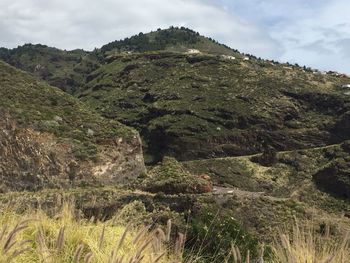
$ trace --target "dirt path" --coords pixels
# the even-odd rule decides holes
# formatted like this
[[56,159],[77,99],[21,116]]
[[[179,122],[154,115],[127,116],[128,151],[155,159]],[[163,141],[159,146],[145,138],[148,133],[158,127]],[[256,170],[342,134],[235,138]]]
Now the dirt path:
[[[210,158],[194,160],[185,161],[185,163],[188,162],[188,163],[193,162],[197,162],[211,160],[225,160],[232,159],[249,158],[263,154],[261,153],[257,153],[255,154],[248,155],[234,156],[220,157],[214,158]],[[324,149],[339,145],[340,144],[331,144],[333,145],[329,145],[317,147],[307,148],[291,150],[286,151],[282,151],[276,152],[277,155],[282,154],[291,153],[297,151],[311,150],[315,150]]]
[[217,186],[214,186],[213,189],[212,194],[216,196],[236,196],[242,198],[248,198],[253,199],[263,197],[267,198],[273,201],[282,201],[290,199],[288,198],[282,198],[270,196],[265,194],[265,192],[254,192],[242,190],[238,188],[233,188]]

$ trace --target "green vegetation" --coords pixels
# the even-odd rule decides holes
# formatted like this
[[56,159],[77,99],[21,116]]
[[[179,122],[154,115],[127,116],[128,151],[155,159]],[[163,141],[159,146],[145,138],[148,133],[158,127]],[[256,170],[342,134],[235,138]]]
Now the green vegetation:
[[[267,262],[333,262],[346,262],[349,240],[338,238],[350,227],[350,173],[349,160],[350,101],[349,92],[340,86],[350,83],[348,76],[333,73],[323,74],[308,68],[273,62],[240,53],[188,29],[171,27],[113,42],[91,52],[81,50],[65,51],[41,45],[28,44],[11,50],[0,48],[0,59],[31,74],[26,73],[0,62],[0,239],[0,261],[16,255],[14,262],[49,262],[108,262],[108,258],[124,256],[124,262],[131,257],[145,257],[140,262],[156,262],[156,256],[162,256],[159,262],[169,262],[174,258],[182,262],[247,262],[264,257]],[[140,228],[145,230],[143,235],[149,243],[143,251],[134,242],[125,242],[121,250],[116,250],[115,245],[127,228],[125,241],[133,239]],[[74,199],[77,210],[74,214],[65,212],[56,218],[57,210],[65,199]],[[141,134],[145,160],[149,167],[145,170],[141,144],[137,131]],[[299,228],[312,220],[311,231],[303,231]],[[4,237],[18,241],[11,247]],[[174,233],[162,229],[169,226],[170,219]],[[134,227],[125,227],[132,220]],[[143,225],[152,225],[146,232]],[[28,208],[36,210],[25,214]],[[296,218],[299,226],[293,228]],[[24,221],[34,217],[36,221]]]
[[188,236],[188,245],[192,248],[191,252],[202,256],[202,258],[209,262],[223,262],[232,245],[236,245],[241,248],[241,252],[244,256],[249,252],[253,259],[258,257],[259,244],[258,240],[248,233],[234,217],[234,212],[227,210],[219,210],[215,204],[204,204],[196,213],[196,217],[191,220],[191,227]]
[[100,141],[105,141],[114,140],[120,137],[127,139],[137,134],[134,131],[115,121],[106,120],[72,96],[35,79],[26,74],[11,67],[0,61],[0,109],[8,113],[16,119],[19,124],[31,127],[39,131],[51,133],[60,138],[70,140],[74,145],[74,151],[76,156],[82,159],[95,158],[97,153],[97,146]]
[[186,194],[198,194],[202,193],[211,192],[212,188],[211,183],[209,178],[206,179],[202,177],[196,176],[192,174],[185,170],[183,166],[174,159],[164,157],[162,164],[151,169],[148,173],[148,178],[142,181],[143,186],[141,187],[145,190],[151,192],[162,192],[166,194],[177,194],[181,193]]
[[171,51],[185,52],[189,49],[197,49],[203,52],[206,52],[214,54],[239,55],[238,50],[233,50],[212,40],[199,35],[199,33],[187,28],[181,27],[182,28],[173,27],[169,27],[171,28],[163,30],[159,29],[157,31],[146,34],[141,33],[137,35],[119,41],[115,41],[103,46],[100,51],[107,54],[112,54],[116,52],[126,51],[141,52],[164,50]]
[[[152,165],[162,160],[163,156],[172,156],[180,160],[188,160],[218,157],[244,155],[266,151],[268,145],[278,151],[322,146],[333,143],[338,143],[348,138],[345,130],[349,108],[349,98],[345,91],[340,88],[342,84],[350,82],[349,78],[332,74],[322,74],[296,66],[261,60],[252,56],[242,54],[188,29],[172,27],[168,29],[139,35],[123,40],[112,42],[93,52],[85,52],[80,50],[64,51],[40,45],[27,45],[11,50],[2,49],[0,53],[1,58],[13,65],[30,72],[53,85],[75,94],[90,105],[105,117],[116,120],[138,129],[143,139],[146,161]],[[188,54],[189,49],[199,50],[199,54]],[[48,72],[45,77],[38,68],[42,67]],[[46,122],[46,127],[55,124]]]
[[72,93],[85,82],[86,74],[97,68],[98,62],[96,57],[93,53],[89,53],[82,50],[65,51],[54,48],[48,47],[44,45],[39,45],[26,44],[17,48],[9,50],[3,48],[0,51],[0,59],[16,67],[31,73],[35,76],[46,81],[51,85],[58,87],[68,92]]
[[108,58],[107,63],[89,75],[88,82],[82,87],[78,96],[107,118],[115,119],[139,130],[144,142],[146,161],[151,164],[161,161],[164,156],[172,156],[180,160],[188,160],[218,157],[244,155],[263,152],[269,146],[278,151],[322,146],[343,140],[346,136],[341,124],[346,121],[344,113],[349,110],[349,98],[336,88],[344,80],[325,75],[320,76],[303,71],[297,68],[287,73],[282,65],[272,65],[268,62],[244,61],[239,59],[229,60],[210,54],[189,55],[175,52],[154,51],[128,54],[118,53]]
[[[210,204],[203,206],[196,219],[192,221],[193,226],[187,236],[173,228],[172,220],[168,220],[165,227],[158,227],[154,225],[144,226],[137,216],[141,214],[140,205],[124,208],[115,217],[103,222],[93,219],[87,219],[81,218],[81,213],[69,203],[55,204],[60,210],[51,216],[41,209],[28,210],[20,215],[8,207],[2,210],[0,218],[0,262],[30,263],[41,262],[51,263],[106,262],[122,262],[158,263],[181,262],[187,263],[222,262],[231,262],[238,263],[264,259],[264,262],[276,263],[303,262],[309,263],[316,262],[326,262],[331,259],[338,263],[348,263],[350,244],[349,236],[343,233],[339,235],[334,235],[333,230],[324,224],[319,228],[313,226],[310,220],[308,225],[295,224],[292,231],[283,229],[274,234],[275,240],[268,246],[260,244],[235,221],[230,213],[223,214]],[[192,249],[186,250],[189,245]]]
[[[302,202],[308,207],[317,207],[322,210],[332,213],[346,214],[350,212],[350,205],[346,200],[347,190],[349,186],[348,180],[347,166],[345,160],[348,155],[347,150],[344,150],[345,144],[294,151],[289,151],[278,153],[276,157],[276,163],[269,167],[263,166],[253,161],[258,155],[243,157],[232,157],[195,161],[184,162],[183,164],[190,172],[198,174],[203,173],[208,174],[212,179],[214,185],[219,185],[229,187],[236,187],[244,191],[260,193],[278,198],[289,198]],[[339,196],[345,198],[344,200],[340,200]],[[337,170],[329,172],[331,168]]]

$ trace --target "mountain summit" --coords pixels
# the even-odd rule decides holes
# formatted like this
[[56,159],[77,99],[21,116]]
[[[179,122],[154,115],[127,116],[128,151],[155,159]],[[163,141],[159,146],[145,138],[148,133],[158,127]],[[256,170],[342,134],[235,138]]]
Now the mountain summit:
[[200,52],[222,55],[238,55],[238,51],[230,49],[230,48],[217,42],[213,39],[202,36],[199,33],[187,28],[181,27],[182,28],[171,27],[163,30],[159,29],[157,31],[145,34],[143,33],[119,41],[115,41],[103,46],[101,49],[102,52],[125,51],[143,52],[164,50],[162,51],[185,52],[193,52],[191,53]]

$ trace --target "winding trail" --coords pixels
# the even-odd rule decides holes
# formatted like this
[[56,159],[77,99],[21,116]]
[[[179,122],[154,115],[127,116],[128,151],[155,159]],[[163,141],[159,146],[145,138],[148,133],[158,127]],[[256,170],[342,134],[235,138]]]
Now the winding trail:
[[219,197],[222,196],[235,196],[243,198],[255,199],[258,198],[263,197],[267,198],[272,201],[284,201],[289,199],[291,198],[285,198],[275,197],[268,195],[267,196],[265,192],[254,192],[242,190],[238,188],[233,188],[217,186],[214,186],[213,189],[212,194]]
[[[247,155],[233,156],[219,157],[207,158],[199,159],[186,161],[182,162],[185,163],[196,162],[214,160],[227,160],[232,159],[249,158],[261,155],[263,153],[258,153],[254,154]],[[282,154],[292,153],[293,152],[298,151],[317,150],[329,148],[340,145],[338,144],[332,144],[330,145],[329,145],[317,147],[306,148],[298,149],[283,151],[276,152],[277,155]]]

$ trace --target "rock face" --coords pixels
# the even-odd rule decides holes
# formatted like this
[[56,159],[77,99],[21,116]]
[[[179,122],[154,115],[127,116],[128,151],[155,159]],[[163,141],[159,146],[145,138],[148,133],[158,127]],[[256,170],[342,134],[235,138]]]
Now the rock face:
[[37,81],[28,75],[15,69],[4,63],[0,63],[0,175],[1,181],[0,192],[27,190],[36,190],[44,188],[71,187],[71,186],[117,184],[136,177],[145,172],[141,143],[139,135],[136,131],[117,122],[106,120],[71,96],[57,89]]
[[96,164],[92,167],[92,173],[95,178],[101,178],[104,183],[126,183],[131,179],[135,179],[140,175],[145,173],[146,171],[144,164],[141,139],[138,134],[135,134],[130,142],[125,142],[122,137],[114,141],[114,147],[108,147],[103,150],[104,157],[103,158],[103,162]]

